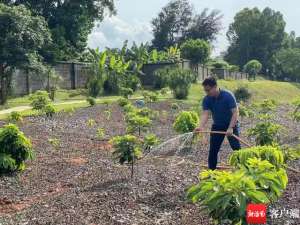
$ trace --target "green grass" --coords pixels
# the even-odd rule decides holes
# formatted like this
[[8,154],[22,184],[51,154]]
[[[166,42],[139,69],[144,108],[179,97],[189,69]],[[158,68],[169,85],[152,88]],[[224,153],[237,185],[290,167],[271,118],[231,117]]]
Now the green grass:
[[[286,103],[290,103],[295,99],[300,97],[300,84],[294,83],[284,82],[280,82],[265,80],[259,80],[251,82],[245,80],[229,81],[223,80],[219,80],[219,87],[227,89],[233,91],[239,87],[244,86],[248,88],[252,95],[251,101],[256,102],[262,101],[262,100],[267,98],[272,99],[281,104]],[[190,90],[190,93],[186,101],[192,104],[197,103],[203,98],[204,94],[201,84],[193,84]]]
[[[296,83],[282,82],[270,81],[261,79],[256,81],[250,82],[246,80],[219,80],[219,87],[227,89],[233,91],[240,86],[246,86],[252,94],[251,101],[253,102],[257,102],[262,100],[268,98],[276,100],[279,104],[286,103],[291,103],[295,99],[300,97],[300,84]],[[59,90],[56,97],[55,104],[55,108],[59,111],[80,108],[84,107],[88,107],[89,105],[86,101],[86,90],[79,89],[81,90]],[[191,105],[193,107],[197,107],[204,96],[204,92],[202,87],[200,83],[192,84],[188,98],[185,100],[179,100]],[[14,107],[19,106],[29,105],[30,103],[29,96],[25,96],[12,99],[9,99],[8,104],[4,107],[2,109]],[[118,100],[121,96],[105,96],[96,99],[97,105],[105,102],[114,102]],[[172,95],[173,94],[169,93],[163,96],[159,94],[159,102],[167,99],[172,99]],[[37,112],[30,110],[26,110],[21,113],[23,116],[36,115]],[[137,91],[130,99],[141,99],[141,91]],[[0,119],[6,119],[9,114],[0,114]],[[71,102],[73,101],[80,101],[77,103]],[[65,104],[60,104],[64,102]]]

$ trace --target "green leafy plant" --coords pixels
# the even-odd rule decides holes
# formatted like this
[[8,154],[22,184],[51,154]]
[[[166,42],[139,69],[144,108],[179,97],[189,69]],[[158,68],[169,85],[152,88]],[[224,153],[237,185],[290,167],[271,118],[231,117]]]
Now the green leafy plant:
[[96,121],[93,119],[88,119],[87,124],[88,127],[92,127],[96,125]]
[[105,110],[104,113],[106,117],[107,120],[110,120],[112,112],[110,111],[112,110]]
[[92,106],[96,105],[96,99],[92,97],[91,98],[90,96],[86,99],[90,106]]
[[105,129],[103,128],[98,128],[97,131],[97,138],[101,140],[105,137]]
[[149,127],[151,123],[151,121],[149,117],[139,115],[135,112],[128,112],[126,116],[127,128],[127,132],[131,133],[138,132],[139,137],[141,135],[141,131],[145,131],[147,127]]
[[171,105],[171,109],[175,111],[179,110],[180,108],[179,104],[177,103],[172,103]]
[[57,112],[54,106],[52,105],[54,104],[49,103],[51,104],[47,104],[43,109],[43,110],[45,113],[47,117],[53,117],[53,115]]
[[251,60],[245,65],[244,66],[244,72],[245,72],[249,74],[249,79],[251,78],[255,80],[258,73],[260,72],[262,68],[262,64],[257,60]]
[[248,89],[247,87],[239,87],[234,91],[234,95],[236,98],[237,102],[242,102],[240,101],[246,102],[250,99],[251,95],[251,94]]
[[239,170],[234,172],[216,171],[207,170],[200,173],[199,178],[199,184],[192,186],[187,192],[187,197],[194,203],[199,202],[204,209],[208,211],[210,217],[213,218],[216,224],[241,224],[246,225],[245,216],[247,203],[269,203],[270,201],[265,193],[257,188],[254,180],[250,176],[246,176],[246,172]]
[[121,95],[125,98],[128,99],[129,97],[129,96],[133,95],[133,90],[131,88],[121,87],[120,90]]
[[181,69],[177,68],[170,71],[170,73],[169,86],[172,91],[175,98],[178,99],[186,99],[188,95],[190,86],[194,80],[195,75],[194,75],[193,71],[189,70]]
[[274,202],[278,200],[278,199],[282,194],[286,187],[288,182],[288,178],[285,169],[280,167],[278,168],[271,163],[267,160],[263,160],[253,157],[255,158],[249,158],[245,164],[243,165],[242,170],[245,171],[245,175],[251,177],[256,185],[258,189],[262,190],[266,195],[270,201]]
[[31,100],[31,105],[34,110],[38,110],[42,111],[45,107],[47,105],[51,102],[51,101],[47,92],[45,91],[36,91],[35,93],[31,95],[29,99]]
[[147,151],[149,152],[152,148],[154,146],[158,145],[159,141],[158,137],[154,134],[148,134],[144,137],[143,142],[143,151]]
[[280,148],[282,151],[284,157],[284,161],[286,165],[289,161],[292,161],[300,159],[300,146],[293,147],[287,146],[281,146]]
[[176,118],[174,123],[173,126],[176,132],[180,133],[184,133],[191,132],[198,126],[199,122],[199,117],[197,113],[192,111],[182,111]]
[[247,148],[237,151],[234,151],[231,155],[229,159],[229,163],[233,166],[239,168],[246,164],[248,159],[251,158],[255,158],[269,161],[270,163],[278,168],[280,168],[284,166],[284,156],[282,152],[279,147],[273,146],[259,146],[255,147]]
[[160,91],[161,96],[162,95],[166,95],[167,94],[169,89],[166,87],[164,89],[163,87]]
[[0,129],[0,173],[12,172],[17,170],[21,171],[25,169],[25,161],[29,159],[30,160],[34,159],[34,154],[30,140],[25,136],[23,132],[21,132],[17,126],[13,124],[9,124]]
[[241,104],[240,102],[238,107],[239,111],[239,115],[242,119],[246,117],[254,117],[254,112],[251,107],[246,106],[242,101]]
[[131,178],[133,177],[134,171],[134,163],[142,156],[142,152],[138,138],[132,135],[126,135],[122,136],[117,136],[111,139],[110,141],[112,144],[114,149],[113,154],[114,158],[118,160],[120,164],[129,163],[131,164]]
[[255,104],[258,109],[258,112],[261,113],[269,113],[275,110],[277,106],[277,104],[275,100],[271,99],[264,99],[263,101],[257,104]]
[[235,224],[246,225],[246,207],[248,203],[271,203],[276,202],[286,188],[288,180],[286,172],[284,168],[284,160],[282,152],[278,148],[271,146],[261,146],[235,151],[230,157],[229,163],[234,167],[233,171],[229,172],[214,170],[207,170],[200,173],[199,178],[199,183],[188,189],[187,193],[187,197],[194,203],[198,202],[208,211],[210,216],[214,219],[217,224]]
[[118,104],[120,107],[124,107],[125,105],[130,104],[130,101],[127,99],[123,97],[123,98],[118,99]]
[[279,132],[282,128],[282,126],[278,124],[276,124],[270,121],[260,121],[262,122],[258,122],[254,127],[249,129],[248,131],[248,135],[255,138],[256,144],[259,145],[272,145],[279,142]]
[[295,108],[291,114],[292,117],[294,121],[300,122],[300,99],[296,99],[298,100],[293,101],[293,103],[292,103]]
[[159,69],[154,72],[154,88],[159,89],[161,89],[167,87],[169,82],[170,76],[170,70],[173,68],[171,67],[166,67]]
[[58,150],[60,147],[60,140],[56,138],[49,138],[48,141],[54,148],[56,150]]
[[10,123],[14,123],[21,122],[23,121],[23,117],[22,117],[21,113],[14,111],[12,112],[11,112],[8,118],[8,120]]

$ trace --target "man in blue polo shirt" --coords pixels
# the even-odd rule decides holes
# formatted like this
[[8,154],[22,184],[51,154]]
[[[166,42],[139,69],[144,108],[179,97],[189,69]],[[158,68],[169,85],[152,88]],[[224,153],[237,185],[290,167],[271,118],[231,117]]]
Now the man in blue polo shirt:
[[[197,131],[204,131],[205,126],[208,120],[210,112],[212,115],[213,122],[211,130],[214,131],[222,131],[226,132],[226,135],[232,149],[235,150],[239,150],[241,147],[239,141],[234,138],[232,134],[239,136],[239,132],[238,111],[236,100],[234,96],[230,91],[219,89],[215,78],[209,77],[204,80],[202,84],[203,88],[207,95],[204,98],[202,104],[203,111],[200,126],[194,130]],[[210,146],[208,160],[208,167],[213,170],[216,169],[218,157],[218,153],[225,137],[225,135],[221,134],[210,134]]]

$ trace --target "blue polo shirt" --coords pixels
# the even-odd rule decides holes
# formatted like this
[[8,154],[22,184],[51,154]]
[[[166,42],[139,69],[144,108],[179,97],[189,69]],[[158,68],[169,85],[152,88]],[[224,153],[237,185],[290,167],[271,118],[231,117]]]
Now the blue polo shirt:
[[214,125],[227,127],[230,123],[232,116],[232,109],[237,107],[236,99],[235,98],[232,92],[225,90],[220,89],[220,93],[219,93],[218,97],[205,96],[203,100],[202,105],[203,110],[209,110],[211,111]]

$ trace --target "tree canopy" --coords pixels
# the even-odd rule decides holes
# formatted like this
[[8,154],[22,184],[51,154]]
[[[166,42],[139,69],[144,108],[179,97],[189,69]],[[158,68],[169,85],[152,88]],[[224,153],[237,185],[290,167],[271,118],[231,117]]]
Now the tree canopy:
[[113,14],[116,12],[114,4],[114,0],[78,0],[74,1],[56,0],[42,0],[38,1],[34,0],[6,0],[4,3],[18,5],[23,4],[32,11],[33,15],[36,15],[44,17],[52,34],[53,44],[43,49],[43,56],[47,62],[54,62],[60,60],[68,60],[78,58],[85,49],[87,45],[88,36],[92,30],[95,21],[102,21],[107,13]]
[[224,59],[233,64],[239,65],[241,67],[252,59],[257,59],[262,63],[264,73],[271,67],[271,58],[282,46],[285,35],[285,26],[286,24],[281,13],[266,7],[262,12],[257,8],[250,9],[246,8],[236,14],[234,18],[234,22],[231,24],[227,33],[227,37],[230,43],[228,50]]
[[159,50],[163,50],[164,48],[172,46],[176,44],[180,44],[189,39],[203,39],[209,42],[215,40],[216,36],[221,28],[221,22],[222,16],[219,11],[215,10],[209,13],[208,9],[204,9],[200,14],[195,14],[193,7],[188,0],[173,0],[164,7],[162,9],[158,16],[152,20],[153,33],[154,37],[152,41],[153,47]]

